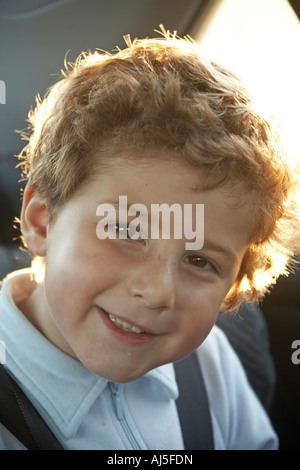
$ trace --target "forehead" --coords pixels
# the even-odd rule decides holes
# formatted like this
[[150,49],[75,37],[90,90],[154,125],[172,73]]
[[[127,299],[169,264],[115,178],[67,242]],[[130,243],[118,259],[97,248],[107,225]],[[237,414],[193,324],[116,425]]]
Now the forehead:
[[174,189],[176,189],[177,197],[182,197],[193,201],[199,197],[204,198],[206,193],[211,195],[220,196],[228,206],[237,210],[250,202],[250,206],[255,197],[243,182],[239,181],[213,186],[211,180],[211,175],[203,166],[196,167],[183,160],[182,156],[178,155],[174,152],[170,153],[156,150],[142,155],[136,155],[131,153],[103,160],[100,165],[96,166],[92,179],[100,179],[109,186],[114,180],[118,185],[119,190],[124,189],[132,193],[137,192],[140,198],[146,196],[149,191],[154,202],[167,202],[168,194],[171,200],[174,196]]
[[134,151],[129,151],[125,153],[120,152],[116,154],[112,153],[108,155],[101,155],[95,168],[95,172],[92,179],[101,179],[109,185],[114,181],[119,184],[118,188],[129,191],[133,194],[137,191],[139,198],[146,196],[148,191],[152,191],[151,196],[153,203],[158,201],[167,202],[168,193],[172,199],[174,187],[180,190],[181,196],[185,193],[188,198],[193,192],[197,192],[202,188],[204,180],[204,172],[200,169],[193,168],[174,152],[171,153],[155,150],[151,153],[148,149],[144,154],[141,150],[138,154]]

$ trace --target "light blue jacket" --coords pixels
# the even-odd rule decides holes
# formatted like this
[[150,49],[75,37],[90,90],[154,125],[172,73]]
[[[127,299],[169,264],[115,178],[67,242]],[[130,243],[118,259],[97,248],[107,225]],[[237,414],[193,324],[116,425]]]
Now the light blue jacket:
[[[138,380],[125,384],[114,384],[86,369],[82,364],[60,351],[36,330],[16,307],[13,300],[19,299],[30,287],[29,271],[24,270],[13,274],[4,281],[0,303],[0,339],[6,346],[6,366],[39,411],[65,449],[98,449],[117,450],[144,449],[157,450],[162,449],[179,450],[184,448],[175,401],[178,395],[178,390],[172,364],[165,365],[149,372]],[[214,327],[211,333],[197,351],[197,355],[200,360],[208,393],[212,420],[215,449],[274,449],[278,447],[277,437],[265,412],[248,383],[243,368],[220,328]],[[0,449],[18,450],[25,447],[0,424]]]

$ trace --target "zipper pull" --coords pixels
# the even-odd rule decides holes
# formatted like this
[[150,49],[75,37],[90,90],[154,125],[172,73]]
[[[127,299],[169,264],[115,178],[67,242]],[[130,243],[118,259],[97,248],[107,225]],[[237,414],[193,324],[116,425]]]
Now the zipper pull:
[[119,393],[119,388],[117,384],[110,382],[109,384],[111,392],[112,392],[112,396],[115,408],[116,413],[118,420],[122,421],[124,418],[124,416],[121,404]]

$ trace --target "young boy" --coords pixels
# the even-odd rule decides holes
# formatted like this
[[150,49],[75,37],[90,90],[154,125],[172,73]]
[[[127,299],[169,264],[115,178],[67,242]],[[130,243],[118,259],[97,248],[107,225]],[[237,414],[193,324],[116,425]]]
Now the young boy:
[[[202,369],[209,402],[215,449],[277,449],[277,439],[269,420],[247,382],[241,365],[222,333],[214,324],[219,310],[235,311],[243,300],[258,301],[299,250],[299,240],[295,178],[286,156],[282,155],[270,125],[254,112],[249,96],[238,80],[223,68],[202,58],[195,43],[168,34],[161,39],[136,41],[114,54],[102,53],[82,55],[69,73],[51,89],[45,98],[30,115],[32,130],[22,156],[28,181],[23,198],[21,225],[24,241],[35,260],[42,260],[40,267],[12,273],[3,281],[0,311],[0,338],[6,345],[6,368],[25,392],[65,449],[183,449],[184,445],[175,402],[179,393],[172,365],[195,350]],[[175,236],[175,217],[169,217],[171,236],[163,236],[162,217],[175,206],[181,208],[182,236]],[[0,445],[2,449],[23,449],[23,445],[1,424]],[[161,217],[155,220],[153,210],[162,208]]]

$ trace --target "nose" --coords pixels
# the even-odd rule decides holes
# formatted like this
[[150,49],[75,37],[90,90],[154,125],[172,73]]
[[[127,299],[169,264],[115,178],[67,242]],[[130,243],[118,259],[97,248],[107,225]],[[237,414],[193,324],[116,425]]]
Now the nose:
[[176,290],[175,286],[176,274],[176,269],[174,264],[164,257],[158,255],[148,256],[140,260],[138,268],[133,271],[131,278],[130,276],[129,285],[130,295],[137,299],[146,307],[150,309],[163,310],[170,309],[174,306]]

